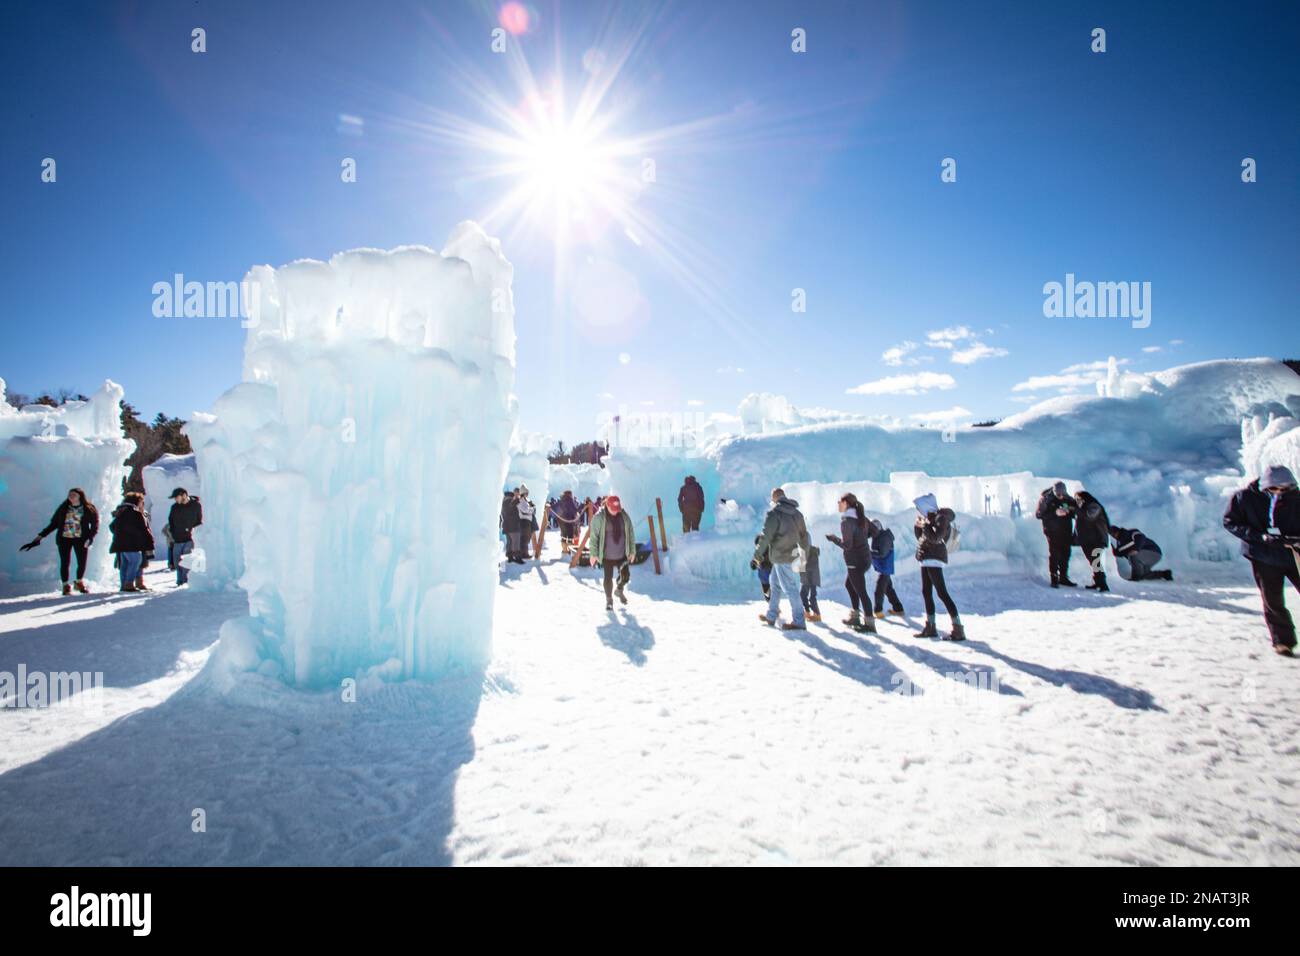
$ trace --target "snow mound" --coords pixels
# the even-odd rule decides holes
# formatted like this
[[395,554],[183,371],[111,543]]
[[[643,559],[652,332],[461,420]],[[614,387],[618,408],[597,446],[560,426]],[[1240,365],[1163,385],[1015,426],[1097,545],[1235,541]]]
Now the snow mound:
[[483,667],[488,662],[496,575],[497,514],[515,419],[512,269],[496,241],[471,222],[460,224],[442,253],[423,247],[343,252],[326,262],[298,261],[277,269],[256,266],[246,280],[256,289],[259,321],[247,332],[243,382],[221,397],[212,414],[197,415],[188,428],[203,479],[205,523],[195,535],[202,553],[194,578],[211,588],[237,583],[248,595],[250,618],[225,629],[235,646],[218,658],[233,667],[270,672],[297,686],[319,686],[371,673],[431,679],[457,667]]
[[5,381],[0,378],[0,581],[58,580],[58,558],[52,535],[35,551],[19,552],[19,547],[47,525],[54,511],[72,487],[81,487],[100,512],[101,531],[89,554],[86,578],[97,582],[109,578],[112,564],[107,523],[121,498],[124,481],[129,473],[123,462],[133,453],[136,444],[124,436],[119,413],[124,389],[109,380],[87,401],[69,401],[58,407],[31,404],[18,411],[5,402]]

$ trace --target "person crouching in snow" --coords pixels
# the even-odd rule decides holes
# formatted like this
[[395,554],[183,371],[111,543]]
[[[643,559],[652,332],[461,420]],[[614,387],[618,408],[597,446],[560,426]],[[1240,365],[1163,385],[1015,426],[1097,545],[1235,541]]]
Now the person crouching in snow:
[[772,506],[767,514],[750,567],[756,570],[765,555],[772,564],[771,590],[768,611],[758,616],[770,626],[774,626],[779,612],[780,598],[783,593],[791,604],[792,621],[782,624],[782,630],[806,629],[806,621],[802,604],[798,597],[798,576],[793,566],[796,549],[806,549],[811,545],[805,521],[795,501],[786,497],[782,488],[775,488],[771,494]]
[[1103,559],[1109,540],[1109,522],[1104,507],[1089,492],[1081,491],[1075,494],[1077,509],[1075,517],[1076,534],[1080,547],[1092,570],[1093,582],[1085,588],[1102,592],[1109,591],[1105,574]]
[[1241,552],[1251,563],[1252,571],[1262,599],[1265,619],[1275,653],[1293,658],[1296,640],[1293,620],[1285,605],[1285,584],[1288,580],[1300,591],[1300,494],[1294,474],[1285,466],[1273,466],[1266,469],[1260,478],[1234,494],[1223,517],[1224,528],[1242,541]]
[[[764,600],[770,600],[770,584],[772,565],[764,551],[755,570],[759,581]],[[762,534],[755,536],[754,543],[756,547],[762,541]]]
[[872,566],[877,574],[874,596],[874,617],[885,618],[883,607],[885,597],[890,601],[890,615],[904,616],[905,612],[892,584],[892,576],[894,572],[894,537],[891,529],[886,528],[878,521],[871,519],[867,528],[870,537]]
[[842,549],[847,572],[845,586],[850,598],[852,609],[850,616],[842,621],[855,631],[876,633],[866,581],[866,573],[871,560],[869,526],[863,506],[853,493],[845,493],[838,502],[838,509],[841,515],[841,536],[827,535],[826,539]]
[[[635,553],[635,539],[632,521],[622,508],[619,496],[611,495],[605,498],[601,508],[596,512],[591,521],[588,543],[591,566],[604,568],[603,586],[606,598],[606,611],[613,611],[613,597],[617,596],[621,603],[626,604],[625,588],[630,580],[630,559]],[[614,586],[614,573],[617,568],[618,574],[617,587]]]
[[1152,570],[1162,557],[1162,550],[1158,544],[1137,529],[1130,529],[1111,527],[1109,533],[1113,541],[1112,551],[1116,558],[1126,558],[1130,568],[1129,581],[1140,581],[1150,579],[1173,580],[1171,571],[1167,569]]
[[943,571],[948,559],[948,546],[955,514],[950,508],[938,508],[937,500],[933,494],[925,494],[913,500],[918,514],[913,530],[918,542],[916,557],[921,569],[922,594],[926,613],[926,623],[916,637],[939,637],[935,622],[934,592],[938,594],[951,619],[951,630],[948,640],[965,641],[965,634],[956,605],[947,590]]
[[143,552],[154,550],[152,535],[143,514],[143,496],[138,492],[129,492],[114,513],[110,526],[112,537],[110,552],[116,554],[122,592],[134,592],[141,589],[136,584],[141,572]]
[[800,548],[796,556],[795,565],[800,581],[800,599],[808,622],[820,622],[821,618],[817,599],[817,590],[820,585],[819,548],[810,544],[807,548]]
[[76,590],[80,593],[88,593],[84,578],[88,551],[98,530],[98,511],[87,499],[83,490],[74,487],[55,510],[49,524],[30,542],[20,547],[20,551],[29,551],[39,546],[46,535],[57,531],[56,544],[59,557],[62,594],[66,596],[72,593],[69,577],[71,558],[76,555]]

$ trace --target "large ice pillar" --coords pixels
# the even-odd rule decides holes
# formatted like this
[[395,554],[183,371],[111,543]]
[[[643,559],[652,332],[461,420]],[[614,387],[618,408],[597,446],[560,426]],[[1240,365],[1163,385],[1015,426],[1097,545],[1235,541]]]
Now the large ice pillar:
[[204,484],[205,523],[196,536],[202,553],[196,578],[211,587],[233,579],[248,593],[250,618],[224,627],[225,659],[278,674],[297,686],[320,686],[369,671],[426,679],[460,665],[483,666],[489,658],[500,494],[515,418],[512,271],[498,244],[473,223],[461,223],[441,254],[424,247],[344,252],[330,259],[254,268],[247,279],[256,296],[245,350],[244,381],[189,427]]
[[58,504],[66,498],[69,488],[81,487],[100,512],[101,530],[89,554],[86,578],[97,581],[108,578],[111,569],[108,523],[122,495],[123,483],[129,472],[124,463],[136,448],[134,442],[124,436],[120,415],[123,388],[108,380],[88,401],[69,401],[58,407],[31,405],[15,410],[4,400],[5,384],[0,378],[0,581],[57,580],[58,560],[53,534],[40,547],[28,553],[17,549],[47,525]]

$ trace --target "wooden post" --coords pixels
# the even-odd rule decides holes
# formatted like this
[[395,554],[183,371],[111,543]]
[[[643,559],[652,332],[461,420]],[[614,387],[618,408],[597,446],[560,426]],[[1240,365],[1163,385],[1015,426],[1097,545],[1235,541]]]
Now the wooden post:
[[545,506],[542,520],[540,524],[538,533],[535,537],[534,542],[534,560],[540,560],[540,556],[546,530],[549,520],[549,501]]
[[661,544],[661,546],[664,551],[668,550],[668,538],[664,521],[663,514],[662,502],[660,498],[656,496],[656,506],[658,514]]
[[653,515],[647,517],[653,559],[655,568],[655,574],[659,575],[662,573],[659,553],[656,541],[654,522]]
[[571,569],[577,568],[579,564],[583,549],[588,542],[591,530],[591,522],[594,515],[594,505],[588,507],[588,525],[580,540],[570,564]]

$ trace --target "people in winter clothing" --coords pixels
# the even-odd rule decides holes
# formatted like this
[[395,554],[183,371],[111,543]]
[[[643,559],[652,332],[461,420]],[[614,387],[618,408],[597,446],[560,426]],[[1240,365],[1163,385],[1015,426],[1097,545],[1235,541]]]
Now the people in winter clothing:
[[838,502],[838,509],[841,515],[841,536],[827,535],[826,539],[843,550],[847,574],[844,586],[848,592],[852,608],[851,615],[843,621],[854,630],[875,633],[875,628],[866,581],[866,572],[871,560],[869,526],[863,505],[852,493],[845,493]]
[[517,501],[517,509],[519,517],[520,549],[517,563],[522,563],[529,558],[530,543],[533,536],[539,528],[535,512],[535,508],[528,496],[528,489],[521,484]]
[[143,496],[136,491],[125,494],[123,501],[115,511],[110,526],[112,537],[110,552],[116,554],[120,576],[121,592],[133,592],[139,590],[137,583],[140,573],[143,552],[154,550],[154,541],[143,513]]
[[573,546],[577,543],[578,535],[579,506],[571,490],[565,490],[552,509],[552,513],[558,521],[561,537],[562,553],[569,554]]
[[1112,539],[1112,553],[1118,558],[1126,558],[1130,567],[1129,580],[1136,581],[1151,579],[1172,580],[1172,573],[1169,569],[1152,570],[1162,557],[1162,551],[1159,545],[1139,530],[1111,527],[1109,533]]
[[76,590],[81,593],[87,593],[84,577],[88,551],[98,530],[98,513],[81,488],[73,488],[55,510],[48,525],[30,542],[20,547],[20,551],[29,551],[38,546],[48,534],[56,533],[56,545],[59,556],[62,592],[65,596],[71,594],[72,586],[68,583],[72,556],[76,557]]
[[1288,580],[1300,591],[1300,496],[1293,473],[1282,465],[1267,468],[1260,478],[1234,494],[1223,517],[1224,528],[1242,541],[1241,552],[1251,563],[1253,574],[1262,599],[1265,619],[1275,651],[1285,656],[1294,656],[1296,638],[1293,620],[1285,605],[1285,584]]
[[518,556],[520,549],[520,521],[518,509],[518,487],[503,496],[500,521],[502,531],[506,539],[506,560],[511,563],[522,563]]
[[1081,491],[1075,494],[1076,508],[1075,523],[1077,541],[1092,570],[1093,580],[1087,589],[1105,592],[1109,590],[1104,569],[1104,555],[1109,542],[1109,522],[1104,507],[1089,492]]
[[804,609],[798,597],[798,577],[792,566],[796,550],[811,545],[803,515],[799,512],[797,502],[786,497],[782,488],[775,488],[771,495],[772,506],[767,514],[750,567],[757,569],[764,554],[773,563],[768,611],[760,616],[768,625],[775,625],[778,614],[781,595],[785,594],[791,605],[793,620],[782,625],[785,630],[806,628]]
[[821,619],[817,598],[817,590],[820,585],[820,568],[819,561],[820,549],[816,546],[811,545],[805,550],[800,548],[795,561],[795,568],[800,578],[800,598],[807,620],[820,623]]
[[1042,528],[1048,544],[1049,573],[1052,587],[1075,587],[1076,583],[1070,580],[1068,572],[1074,531],[1074,517],[1077,507],[1074,500],[1069,496],[1065,483],[1060,480],[1041,493],[1035,515],[1042,523]]
[[948,612],[952,625],[949,639],[956,641],[966,640],[956,605],[946,588],[943,571],[948,559],[948,547],[956,514],[949,508],[939,508],[934,494],[924,494],[913,501],[918,513],[913,532],[918,542],[916,557],[921,567],[922,592],[927,621],[917,637],[939,637],[935,622],[935,592]]
[[905,613],[901,602],[892,584],[892,576],[894,572],[894,537],[892,531],[877,521],[870,519],[868,528],[871,544],[871,556],[872,566],[877,574],[874,596],[874,617],[879,618],[886,617],[883,610],[884,598],[888,598],[890,605],[890,614],[901,616]]
[[705,507],[705,497],[703,489],[694,476],[687,476],[678,496],[678,506],[682,515],[683,533],[688,533],[692,531],[699,531],[701,518]]
[[185,567],[182,558],[194,549],[192,530],[202,524],[202,510],[199,498],[188,494],[185,488],[177,487],[169,497],[174,501],[169,512],[168,523],[173,543],[171,550],[177,576],[176,583],[180,587],[188,582],[189,569]]
[[[605,498],[601,508],[592,518],[589,536],[589,545],[590,562],[593,567],[604,567],[604,587],[607,610],[613,610],[613,597],[617,596],[621,603],[626,604],[625,586],[630,582],[630,560],[636,552],[635,536],[632,520],[622,508],[619,496],[611,495]],[[617,570],[617,586],[614,585],[614,574]]]
[[[759,580],[763,597],[765,601],[770,599],[771,588],[770,581],[771,577],[772,565],[765,552],[759,561],[758,566],[755,570]],[[755,537],[754,542],[756,546],[761,542],[762,538],[761,534]]]

